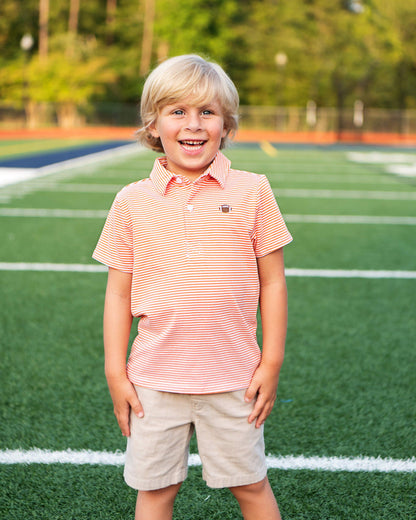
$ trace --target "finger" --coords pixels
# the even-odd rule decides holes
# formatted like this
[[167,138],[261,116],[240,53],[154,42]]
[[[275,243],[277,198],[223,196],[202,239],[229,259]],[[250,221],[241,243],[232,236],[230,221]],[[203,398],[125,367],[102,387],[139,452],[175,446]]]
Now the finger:
[[128,406],[121,410],[115,411],[116,418],[122,434],[123,436],[128,437],[130,436],[130,407]]
[[257,398],[255,405],[250,415],[249,414],[248,422],[251,423],[259,417],[262,411],[264,405],[261,399],[262,398]]
[[140,401],[135,393],[130,401],[130,405],[133,412],[139,418],[143,418],[144,416],[144,410]]
[[251,402],[256,396],[258,391],[258,387],[253,381],[246,390],[244,398],[246,402]]
[[268,401],[266,402],[257,418],[256,425],[257,428],[261,427],[271,413],[274,405],[274,400],[272,401]]
[[269,414],[263,409],[261,413],[257,418],[256,423],[256,428],[260,428],[263,425],[267,418]]

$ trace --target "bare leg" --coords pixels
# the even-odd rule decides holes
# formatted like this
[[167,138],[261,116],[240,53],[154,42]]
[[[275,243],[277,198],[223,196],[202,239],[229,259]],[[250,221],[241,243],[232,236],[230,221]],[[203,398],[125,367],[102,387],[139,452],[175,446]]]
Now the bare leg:
[[149,491],[139,491],[136,506],[135,520],[171,520],[172,518],[174,502],[177,494],[182,484],[180,483],[159,490]]
[[244,520],[281,520],[281,518],[278,506],[268,480],[266,476],[265,480],[249,485],[230,488],[231,491],[239,503]]

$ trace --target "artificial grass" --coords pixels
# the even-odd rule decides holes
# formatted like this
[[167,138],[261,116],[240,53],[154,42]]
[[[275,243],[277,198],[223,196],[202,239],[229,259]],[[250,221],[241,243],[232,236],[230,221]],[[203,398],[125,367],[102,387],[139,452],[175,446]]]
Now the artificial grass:
[[285,258],[287,267],[326,269],[398,270],[416,270],[415,243],[414,239],[415,235],[414,226],[384,225],[307,224],[291,223],[288,226],[294,238],[293,242],[285,248]]
[[[39,465],[23,466],[1,466],[0,472],[3,488],[0,497],[0,517],[5,520],[125,520],[134,516],[136,492],[125,485],[122,476],[122,468],[116,467],[53,465]],[[416,477],[412,474],[393,474],[341,473],[322,472],[269,470],[269,479],[278,501],[283,520],[412,520],[416,513],[415,503]],[[214,490],[207,487],[201,479],[201,468],[189,468],[189,474],[178,495],[174,510],[174,518],[182,520],[235,520],[242,519],[237,503],[228,490]]]
[[69,138],[64,140],[60,139],[38,139],[16,140],[0,140],[0,157],[3,159],[16,157],[20,157],[23,155],[39,155],[45,152],[60,150],[66,150],[72,148],[78,148],[83,146],[87,146],[91,144],[103,142],[103,140],[95,139],[88,140],[79,138]]
[[[56,191],[42,190],[26,194],[25,196],[21,197],[17,200],[12,200],[2,205],[2,207],[23,208],[61,209],[82,210],[97,210],[108,211],[115,196],[118,190],[117,188],[112,192],[107,193],[87,192],[77,192],[76,190],[69,192],[59,191],[59,187]],[[123,187],[120,185],[120,189]]]
[[[414,250],[414,226],[396,225],[374,225],[312,224],[291,223],[287,225],[294,237],[294,242],[285,248],[286,266],[301,268],[391,270],[416,270],[416,258]],[[21,261],[29,262],[92,263],[91,255],[104,223],[105,218],[58,218],[30,217],[3,217],[0,222],[0,231],[3,237],[1,261],[17,262]]]
[[[286,359],[282,372],[276,407],[266,424],[266,449],[272,453],[303,455],[409,457],[416,451],[416,441],[412,433],[413,395],[416,379],[412,367],[415,356],[411,339],[416,323],[413,311],[414,286],[403,280],[362,280],[288,279],[290,299],[290,319]],[[29,448],[34,446],[50,449],[79,449],[112,450],[124,448],[124,442],[117,428],[104,378],[101,329],[105,274],[37,273],[16,273],[1,274],[5,310],[2,315],[3,340],[10,346],[3,355],[3,388],[1,400],[3,448]],[[396,294],[397,302],[392,308],[389,296]]]
[[27,218],[23,217],[14,218],[10,217],[3,217],[0,221],[0,231],[3,237],[1,259],[0,261],[17,262],[96,263],[90,258],[97,242],[104,223],[104,219],[36,218],[31,217]]
[[[414,376],[415,280],[288,278],[289,300],[289,325],[286,357],[281,376],[276,405],[265,426],[266,453],[317,456],[376,456],[408,459],[415,455],[414,416]],[[2,288],[1,341],[0,449],[60,449],[124,450],[125,442],[119,431],[103,374],[102,315],[106,275],[93,273],[4,272],[0,272],[0,284]],[[123,484],[120,467],[34,465],[1,466],[0,519],[124,519],[133,516],[135,493]],[[285,520],[358,520],[411,519],[415,517],[415,473],[361,473],[270,470],[269,475]],[[413,226],[347,225],[289,223],[295,241],[285,249],[286,267],[337,269],[416,269]],[[1,217],[2,262],[93,263],[91,255],[105,219],[23,218]],[[310,174],[359,175],[374,176],[374,186],[365,183],[365,189],[377,189],[377,181],[387,178],[382,165],[358,165],[347,161],[344,151],[298,150],[279,150],[276,158],[267,157],[260,149],[231,149],[234,166],[254,171]],[[237,505],[227,490],[209,490],[200,479],[200,468],[191,467],[175,508],[175,519],[241,519]],[[283,213],[414,215],[414,201],[312,200],[285,197],[280,201]],[[148,175],[155,156],[151,151],[123,160],[105,163],[51,177],[54,182],[124,184]],[[25,191],[5,188],[12,197],[7,206],[79,209],[107,209],[114,195],[45,191]],[[274,188],[295,186],[290,179],[276,183],[270,175]],[[414,192],[414,185],[396,180],[403,190]],[[362,183],[354,184],[351,177],[351,189],[364,190]],[[395,191],[395,178],[388,190]],[[314,187],[326,188],[315,180]]]

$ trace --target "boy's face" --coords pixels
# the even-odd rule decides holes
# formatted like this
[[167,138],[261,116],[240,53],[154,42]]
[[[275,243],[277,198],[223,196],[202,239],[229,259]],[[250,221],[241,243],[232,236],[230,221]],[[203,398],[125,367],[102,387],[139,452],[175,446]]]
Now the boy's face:
[[208,167],[214,159],[223,138],[227,133],[224,127],[224,119],[220,104],[215,100],[203,106],[194,106],[190,97],[173,104],[163,107],[160,111],[156,121],[149,129],[153,137],[160,138],[167,158],[167,168],[173,173],[185,176],[192,180],[198,178]]

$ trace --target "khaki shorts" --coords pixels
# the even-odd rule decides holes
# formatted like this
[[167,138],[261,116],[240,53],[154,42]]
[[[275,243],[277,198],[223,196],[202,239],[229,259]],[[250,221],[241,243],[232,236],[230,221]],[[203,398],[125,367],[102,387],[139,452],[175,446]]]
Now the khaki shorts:
[[131,413],[131,435],[127,440],[126,460],[124,472],[125,481],[131,487],[142,491],[160,489],[184,481],[187,475],[189,444],[192,434],[196,431],[199,453],[203,468],[203,477],[209,487],[216,488],[232,487],[251,484],[263,480],[267,472],[264,448],[263,427],[256,429],[254,423],[249,424],[247,419],[255,403],[244,402],[245,390],[217,394],[199,395],[176,394],[135,387],[136,391],[144,409],[145,416],[141,420]]

